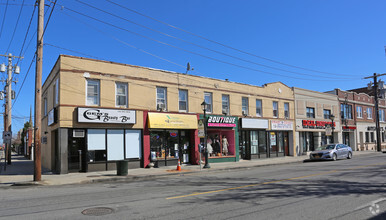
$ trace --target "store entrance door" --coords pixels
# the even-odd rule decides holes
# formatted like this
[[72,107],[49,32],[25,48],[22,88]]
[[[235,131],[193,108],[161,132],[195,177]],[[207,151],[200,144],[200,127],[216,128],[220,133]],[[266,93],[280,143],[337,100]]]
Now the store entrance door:
[[68,170],[71,172],[87,172],[87,160],[85,139],[83,138],[69,138],[68,149]]

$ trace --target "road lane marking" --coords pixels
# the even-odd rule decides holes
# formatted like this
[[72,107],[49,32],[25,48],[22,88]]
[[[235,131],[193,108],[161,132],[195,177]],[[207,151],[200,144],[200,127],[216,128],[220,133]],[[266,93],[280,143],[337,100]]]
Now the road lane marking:
[[353,170],[368,167],[381,165],[386,164],[385,161],[384,163],[380,163],[367,165],[359,166],[353,168],[347,169],[335,170],[308,175],[290,178],[283,179],[271,181],[255,184],[246,185],[235,187],[221,189],[202,192],[197,192],[189,194],[171,197],[165,198],[168,200],[183,198],[195,196],[215,193],[245,188],[270,184],[275,183],[286,181],[289,181],[298,179],[302,179],[310,177],[319,176],[347,170]]

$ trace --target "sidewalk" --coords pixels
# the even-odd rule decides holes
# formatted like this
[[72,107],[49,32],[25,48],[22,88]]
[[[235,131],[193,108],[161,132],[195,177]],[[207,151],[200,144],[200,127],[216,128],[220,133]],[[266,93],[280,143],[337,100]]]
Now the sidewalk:
[[[211,168],[200,170],[200,165],[182,165],[182,171],[176,171],[176,167],[172,166],[148,169],[144,168],[133,169],[129,169],[127,176],[116,176],[116,170],[84,173],[72,173],[59,175],[42,173],[42,181],[38,182],[33,182],[33,172],[34,166],[33,161],[18,155],[12,155],[12,164],[7,166],[5,172],[3,166],[1,166],[2,170],[0,172],[0,187],[8,186],[37,185],[54,185],[77,184],[81,184],[98,182],[117,181],[130,181],[151,179],[156,178],[160,178],[172,175],[179,175],[184,173],[201,172],[206,172],[254,167],[294,163],[300,163],[309,158],[308,156],[271,158],[258,160],[242,160],[239,162],[213,163],[210,164]],[[354,157],[365,155],[375,155],[381,153],[370,151],[354,151]]]

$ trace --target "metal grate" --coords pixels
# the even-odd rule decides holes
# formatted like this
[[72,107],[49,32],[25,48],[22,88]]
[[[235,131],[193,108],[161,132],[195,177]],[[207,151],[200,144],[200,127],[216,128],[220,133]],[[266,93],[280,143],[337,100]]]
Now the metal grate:
[[115,211],[111,208],[105,207],[96,207],[94,208],[86,209],[82,211],[83,216],[84,215],[93,216],[100,216],[110,214],[114,212]]
[[85,131],[80,129],[74,129],[73,132],[73,137],[80,137],[78,138],[83,137],[85,136]]

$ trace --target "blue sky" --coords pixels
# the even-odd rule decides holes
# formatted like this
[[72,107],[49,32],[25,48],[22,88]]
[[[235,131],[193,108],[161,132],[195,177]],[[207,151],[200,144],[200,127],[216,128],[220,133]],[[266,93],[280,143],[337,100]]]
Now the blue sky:
[[[266,83],[280,81],[291,87],[298,87],[322,92],[338,88],[345,90],[353,88],[364,87],[369,81],[361,78],[377,73],[384,73],[386,62],[385,49],[386,37],[386,2],[381,0],[366,1],[352,0],[292,0],[244,0],[240,1],[220,0],[163,0],[147,0],[139,1],[109,0],[121,6],[117,6],[106,0],[58,0],[44,35],[43,83],[59,55],[64,54],[94,58],[185,73],[187,61],[194,69],[191,74],[251,84],[260,86]],[[26,75],[33,58],[36,42],[37,10],[35,12],[23,51],[24,60],[18,62],[22,72],[16,76],[20,82],[12,85],[18,96],[13,108],[13,132],[17,132],[29,118],[30,107],[34,105],[35,62]],[[0,0],[0,23],[2,30],[0,37],[0,54],[11,53],[19,56],[34,7],[31,0],[25,0],[22,8],[23,0]],[[52,2],[46,0],[46,22],[52,9]],[[16,23],[21,9],[20,19],[16,29]],[[7,59],[0,57],[0,63],[4,63]],[[173,28],[164,23],[180,28]],[[14,30],[15,34],[10,44]],[[2,116],[0,121],[3,125]]]

